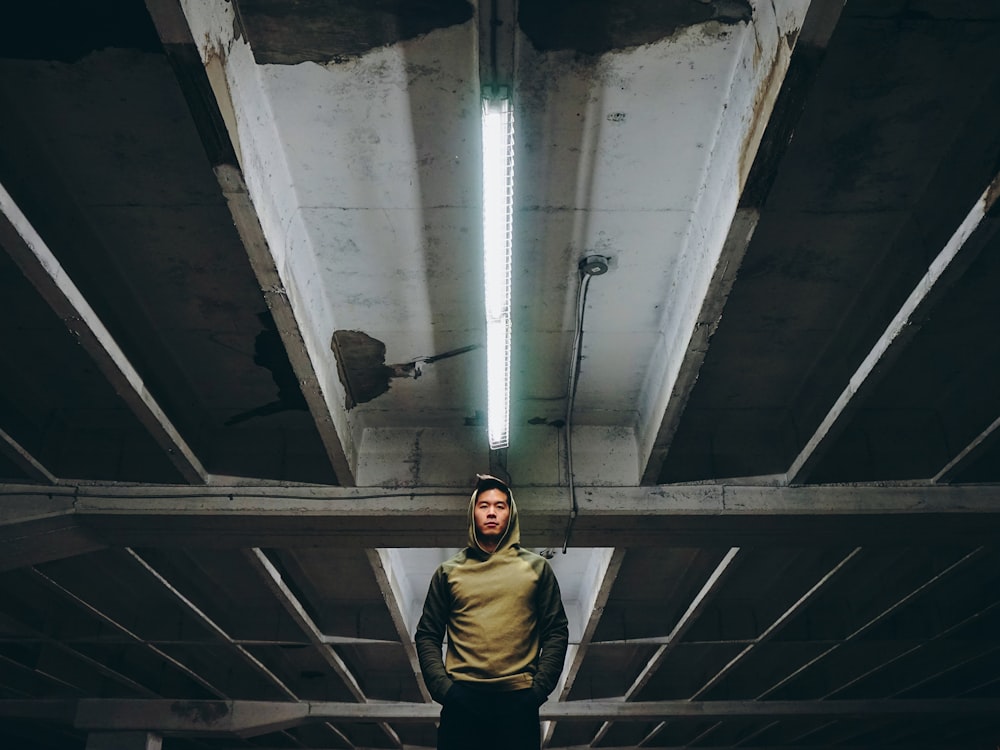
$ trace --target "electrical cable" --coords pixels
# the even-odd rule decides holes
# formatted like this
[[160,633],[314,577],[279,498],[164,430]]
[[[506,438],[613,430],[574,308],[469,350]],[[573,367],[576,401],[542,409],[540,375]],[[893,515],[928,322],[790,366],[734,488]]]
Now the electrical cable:
[[579,509],[576,494],[573,465],[572,434],[572,422],[579,376],[582,360],[583,325],[588,291],[593,274],[585,270],[584,263],[580,263],[579,280],[572,362],[569,381],[566,416],[564,428],[568,488],[571,504],[562,551],[566,555],[572,531]]

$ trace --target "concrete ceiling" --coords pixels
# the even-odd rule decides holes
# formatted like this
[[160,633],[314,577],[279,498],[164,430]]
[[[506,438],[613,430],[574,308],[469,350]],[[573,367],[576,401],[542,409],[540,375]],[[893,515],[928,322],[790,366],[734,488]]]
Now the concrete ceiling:
[[[515,486],[527,544],[551,555],[572,623],[566,676],[543,710],[546,747],[995,748],[1000,742],[1000,294],[1000,66],[1000,7],[987,0],[624,0],[357,2],[353,0],[38,0],[8,9],[0,30],[0,745],[29,749],[431,748],[437,711],[420,680],[411,637],[430,571],[463,538],[466,491],[476,471],[504,472]],[[510,83],[516,118],[511,447],[490,453],[486,443],[479,116],[481,88]],[[578,263],[594,253],[608,258],[607,274],[583,276]]]

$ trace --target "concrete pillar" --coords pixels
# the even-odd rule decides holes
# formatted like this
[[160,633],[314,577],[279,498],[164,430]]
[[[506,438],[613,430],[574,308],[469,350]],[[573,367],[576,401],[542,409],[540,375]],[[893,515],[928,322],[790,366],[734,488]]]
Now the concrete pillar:
[[161,750],[162,744],[162,736],[150,732],[136,731],[120,731],[118,732],[92,732],[88,735],[86,750]]

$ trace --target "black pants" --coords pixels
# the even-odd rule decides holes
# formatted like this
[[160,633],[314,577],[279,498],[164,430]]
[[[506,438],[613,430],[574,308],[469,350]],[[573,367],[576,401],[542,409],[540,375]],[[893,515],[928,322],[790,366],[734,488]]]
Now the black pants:
[[538,705],[531,689],[515,691],[494,691],[462,685],[456,696],[450,693],[441,711],[438,735],[438,750],[540,750],[540,733]]

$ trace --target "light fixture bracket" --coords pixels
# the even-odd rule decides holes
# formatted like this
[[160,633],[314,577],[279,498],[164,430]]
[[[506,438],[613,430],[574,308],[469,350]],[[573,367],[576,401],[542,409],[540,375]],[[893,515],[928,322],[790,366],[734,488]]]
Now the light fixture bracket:
[[609,258],[605,256],[597,254],[592,254],[581,259],[578,265],[579,270],[583,273],[592,276],[601,275],[605,273],[609,270]]
[[506,85],[498,84],[483,85],[482,92],[482,98],[489,102],[498,102],[509,101],[511,98],[510,87]]

